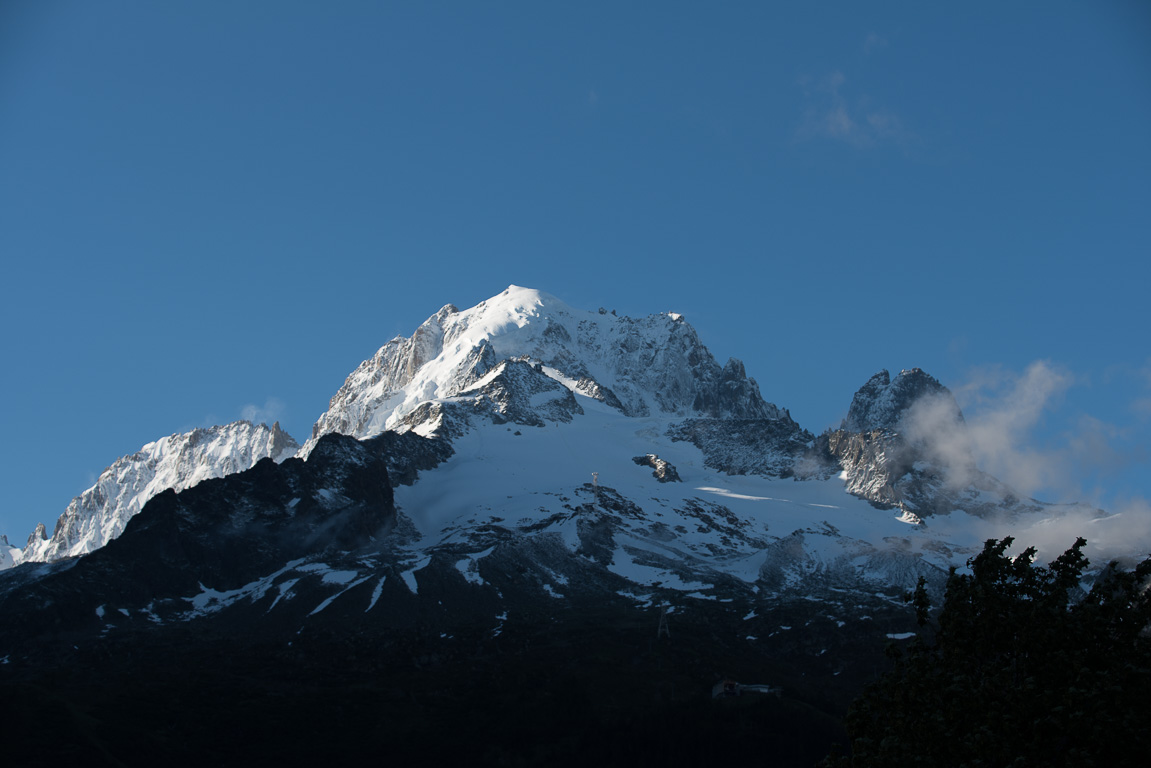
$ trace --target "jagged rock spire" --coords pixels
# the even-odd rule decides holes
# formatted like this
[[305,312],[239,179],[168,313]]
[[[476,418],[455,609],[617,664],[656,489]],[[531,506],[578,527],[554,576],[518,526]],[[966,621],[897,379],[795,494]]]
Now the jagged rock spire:
[[941,399],[947,402],[956,422],[963,422],[963,416],[950,391],[937,380],[918,367],[902,371],[893,380],[887,370],[881,370],[870,378],[855,394],[842,428],[851,432],[864,432],[880,429],[898,430],[901,421],[914,404],[928,397]]

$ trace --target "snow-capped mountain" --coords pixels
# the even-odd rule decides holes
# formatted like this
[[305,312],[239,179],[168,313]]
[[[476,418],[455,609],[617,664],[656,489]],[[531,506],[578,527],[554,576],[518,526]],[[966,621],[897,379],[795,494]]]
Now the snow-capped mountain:
[[626,416],[676,415],[715,418],[770,419],[789,418],[784,411],[762,399],[755,380],[747,378],[742,363],[733,359],[721,368],[683,317],[673,312],[634,319],[612,313],[577,310],[543,291],[511,286],[501,294],[462,312],[450,303],[425,321],[409,338],[393,338],[354,371],[332,399],[328,411],[318,420],[300,455],[307,455],[317,438],[332,431],[365,439],[395,427],[422,403],[455,399],[505,360],[523,359],[546,368],[546,376],[574,393],[603,402]]
[[[425,470],[422,482],[397,487],[398,508],[418,531],[420,552],[446,545],[483,550],[490,546],[492,526],[507,528],[511,518],[536,535],[559,535],[571,552],[586,552],[587,517],[580,522],[571,510],[597,472],[600,499],[613,498],[628,514],[602,513],[603,566],[640,584],[668,584],[673,571],[687,584],[713,584],[735,576],[751,587],[765,579],[777,588],[812,589],[814,578],[910,588],[921,574],[937,586],[980,540],[965,520],[972,516],[1044,511],[975,468],[968,452],[943,447],[943,437],[961,446],[966,425],[949,390],[919,369],[873,376],[856,394],[842,429],[816,438],[798,426],[784,409],[765,401],[738,359],[720,367],[683,316],[671,313],[636,319],[572,308],[546,293],[514,286],[463,312],[450,304],[425,321],[410,338],[394,338],[352,373],[317,423],[301,457],[324,434],[337,432],[363,438],[390,432],[427,436],[453,453],[442,467]],[[637,465],[662,468],[654,482],[677,476],[653,497],[651,473],[637,472]],[[945,524],[922,525],[923,517],[961,512]],[[486,502],[477,510],[475,499],[479,487]]]
[[[584,493],[592,473],[632,511],[608,526],[615,551],[605,566],[625,568],[625,562],[666,562],[704,582],[737,574],[748,584],[781,569],[781,552],[791,553],[796,573],[834,571],[902,588],[926,571],[937,581],[978,542],[963,521],[970,516],[1041,514],[1048,510],[978,470],[964,446],[964,418],[948,389],[920,369],[875,375],[856,393],[841,429],[816,437],[794,422],[786,410],[766,401],[738,359],[720,366],[682,315],[667,312],[638,319],[575,309],[545,292],[514,286],[466,311],[447,304],[407,337],[390,340],[349,376],[296,455],[306,459],[324,434],[388,438],[387,461],[404,523],[417,533],[411,551],[429,552],[447,541],[486,548],[491,527],[514,515],[535,534],[558,534],[574,553],[584,548],[569,502]],[[147,499],[166,488],[179,490],[250,467],[265,455],[282,462],[297,446],[281,429],[238,423],[158,440],[106,470],[97,484],[72,502],[50,537],[42,526],[30,537],[22,561],[45,561],[92,551],[116,536]],[[924,519],[962,512],[945,526]],[[717,519],[727,519],[735,527],[720,535]],[[657,497],[646,487],[654,480],[662,485]],[[657,470],[644,481],[641,466]]]
[[[719,365],[683,317],[668,313],[637,319],[575,309],[545,293],[514,287],[467,310],[445,306],[406,338],[393,339],[351,373],[300,449],[281,430],[242,423],[167,438],[115,463],[62,517],[52,537],[34,535],[21,565],[0,574],[0,659],[27,671],[41,664],[107,665],[112,681],[141,658],[196,691],[168,649],[204,654],[223,669],[226,691],[274,652],[269,692],[245,700],[269,701],[284,695],[282,668],[312,670],[325,691],[330,677],[352,668],[358,686],[376,670],[388,686],[405,675],[415,687],[442,668],[436,690],[456,692],[424,706],[447,717],[474,711],[476,669],[491,661],[493,680],[521,669],[525,680],[554,674],[558,659],[590,649],[655,678],[690,668],[689,681],[769,664],[808,700],[838,690],[842,707],[872,675],[884,641],[909,637],[915,621],[901,597],[922,578],[938,598],[951,566],[963,567],[996,520],[1042,521],[1061,510],[1026,499],[974,467],[960,410],[945,386],[918,369],[874,376],[856,393],[842,428],[814,437],[763,396],[738,359]],[[404,742],[397,729],[378,731],[422,757],[429,740]],[[656,645],[670,615],[676,645]],[[586,686],[587,668],[578,663],[571,686]],[[404,723],[408,692],[390,715]],[[581,689],[580,695],[597,701],[604,691]]]
[[166,489],[185,490],[208,478],[216,478],[248,469],[265,457],[279,462],[293,455],[300,447],[277,423],[271,427],[246,421],[238,421],[227,425],[195,429],[190,432],[168,436],[147,444],[135,453],[120,458],[102,472],[94,485],[73,499],[58,519],[50,537],[42,523],[37,526],[19,557],[19,562],[45,562],[90,552],[103,546],[122,532],[127,522],[141,510],[149,499]]

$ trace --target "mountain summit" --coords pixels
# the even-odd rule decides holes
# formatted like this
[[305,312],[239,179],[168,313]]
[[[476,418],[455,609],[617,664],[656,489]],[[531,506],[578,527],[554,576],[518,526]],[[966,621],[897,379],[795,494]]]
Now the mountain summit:
[[579,310],[542,291],[512,286],[498,295],[462,311],[449,303],[421,324],[410,337],[392,339],[355,370],[332,399],[328,410],[318,421],[302,451],[305,456],[320,436],[333,431],[365,439],[397,426],[424,402],[456,398],[473,387],[503,361],[525,360],[542,367],[541,373],[575,392],[586,393],[630,416],[668,415],[725,418],[779,419],[784,414],[778,407],[763,400],[755,380],[747,377],[742,363],[734,358],[721,368],[683,316],[671,312],[634,319],[610,313]]
[[964,417],[949,390],[933,377],[918,368],[901,371],[893,381],[887,370],[882,370],[870,378],[855,394],[842,428],[852,432],[864,432],[880,429],[898,430],[905,415],[909,414],[914,406],[925,398],[945,401],[954,421],[961,423]]

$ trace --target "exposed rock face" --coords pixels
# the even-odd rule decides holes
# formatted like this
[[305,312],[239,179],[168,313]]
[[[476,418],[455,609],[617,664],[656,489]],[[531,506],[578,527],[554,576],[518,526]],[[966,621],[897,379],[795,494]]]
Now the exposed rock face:
[[713,418],[752,419],[779,419],[784,417],[786,413],[777,407],[764,402],[754,379],[747,377],[744,365],[739,359],[730,358],[714,381],[698,392],[693,406],[697,412]]
[[585,376],[581,378],[577,381],[573,391],[604,403],[609,406],[623,412],[627,412],[619,398],[609,388],[602,386],[593,380]]
[[472,387],[460,393],[459,400],[468,404],[474,412],[490,415],[495,424],[511,422],[527,426],[543,427],[546,421],[570,422],[574,415],[584,413],[570,389],[543,373],[542,366],[520,359],[504,361],[497,365],[490,376],[485,377]]
[[897,494],[894,485],[910,471],[914,462],[912,452],[907,450],[905,442],[895,433],[879,430],[863,433],[852,433],[845,430],[839,430],[820,437],[820,444],[826,446],[827,452],[837,460],[842,468],[846,482],[845,488],[848,492],[884,506],[895,506],[903,500],[902,493]]
[[27,540],[26,545],[26,550],[30,551],[35,547],[43,546],[42,542],[46,542],[49,539],[45,525],[42,523],[38,523]]
[[398,431],[413,431],[422,436],[431,437],[447,442],[463,434],[470,429],[475,418],[486,419],[496,425],[510,423],[533,427],[543,427],[548,422],[568,423],[576,415],[583,414],[583,410],[570,389],[544,373],[540,364],[520,359],[502,361],[487,374],[450,399],[424,402],[404,416],[392,429]]
[[937,455],[925,451],[922,445],[910,442],[901,434],[886,430],[856,433],[840,430],[819,436],[816,446],[840,464],[847,492],[884,507],[900,507],[922,518],[960,511],[979,517],[991,517],[1041,511],[1044,505],[1033,500],[1022,498],[1009,487],[973,466],[949,464]]
[[794,475],[797,462],[807,453],[809,444],[814,438],[784,412],[779,419],[688,419],[669,428],[666,434],[673,440],[691,442],[703,452],[707,467],[735,475],[753,474],[769,477],[789,477]]
[[919,368],[902,371],[893,381],[885,370],[875,375],[855,394],[843,428],[820,436],[815,443],[814,453],[840,466],[847,491],[884,508],[900,507],[910,516],[921,518],[961,511],[981,518],[1041,511],[1042,503],[1020,497],[1015,491],[977,468],[968,446],[965,420],[949,390]]
[[374,438],[373,442],[379,446],[386,460],[388,473],[392,487],[403,485],[412,485],[417,481],[419,472],[432,469],[452,456],[453,452],[450,441],[442,438],[426,439],[411,431],[403,432],[388,431]]
[[102,472],[95,485],[74,499],[59,518],[50,538],[42,524],[33,532],[21,557],[21,562],[45,562],[90,552],[103,546],[118,535],[149,499],[166,489],[185,490],[206,479],[220,477],[248,469],[265,457],[281,462],[294,454],[300,447],[277,423],[270,427],[245,421],[169,436],[146,445],[138,452],[119,459]]
[[963,417],[949,390],[933,377],[918,368],[901,371],[893,382],[888,371],[883,370],[873,376],[857,391],[841,428],[850,432],[868,432],[881,429],[898,430],[904,417],[915,404],[930,398],[944,399],[955,423],[963,423]]
[[681,479],[676,469],[671,463],[664,460],[655,454],[645,454],[647,455],[634,457],[633,460],[637,465],[651,467],[653,470],[653,476],[661,482],[681,482]]

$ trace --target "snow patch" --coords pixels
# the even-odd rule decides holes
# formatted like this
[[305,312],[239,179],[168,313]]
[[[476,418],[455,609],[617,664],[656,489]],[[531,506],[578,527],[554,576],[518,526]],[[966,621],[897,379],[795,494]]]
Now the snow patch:
[[401,572],[401,577],[413,595],[418,594],[418,584],[415,576],[415,572],[425,567],[430,563],[431,555],[425,555],[417,560],[413,566]]
[[309,613],[309,616],[314,615],[319,613],[329,606],[332,602],[350,590],[369,580],[372,576],[366,576],[350,583],[343,589],[322,601],[318,606]]
[[382,590],[387,576],[381,576],[374,589],[369,604],[365,610],[365,613],[371,610],[378,601],[382,593]]

